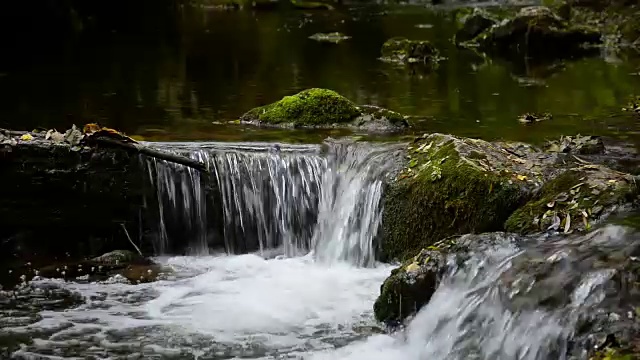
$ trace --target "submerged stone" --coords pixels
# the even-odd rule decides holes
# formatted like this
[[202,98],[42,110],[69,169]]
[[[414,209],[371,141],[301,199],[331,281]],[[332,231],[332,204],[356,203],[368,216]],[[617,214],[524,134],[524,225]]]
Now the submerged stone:
[[285,97],[281,100],[271,104],[253,109],[243,115],[240,120],[246,123],[261,125],[270,125],[290,127],[339,127],[386,131],[393,130],[400,130],[408,127],[409,125],[405,117],[398,113],[373,106],[358,106],[346,98],[331,90],[312,88],[294,95]]
[[532,191],[542,186],[546,164],[555,162],[553,154],[541,154],[529,145],[517,143],[495,143],[440,134],[433,134],[416,139],[408,148],[406,168],[388,185],[383,198],[384,206],[382,225],[382,259],[387,260],[398,259],[403,260],[415,254],[421,249],[448,236],[459,234],[500,230],[508,216],[532,196]]
[[438,51],[429,41],[423,40],[411,40],[401,37],[397,37],[388,40],[383,44],[381,52],[382,54],[381,60],[389,62],[400,63],[434,63],[438,61]]

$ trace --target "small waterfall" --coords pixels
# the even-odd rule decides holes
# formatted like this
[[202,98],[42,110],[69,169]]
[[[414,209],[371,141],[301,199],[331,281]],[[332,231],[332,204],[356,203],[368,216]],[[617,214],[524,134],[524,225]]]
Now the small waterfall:
[[[462,263],[452,255],[449,264],[449,270],[429,302],[385,348],[376,347],[374,339],[342,349],[338,355],[332,354],[331,359],[365,359],[372,348],[377,358],[430,359],[464,360],[468,359],[489,360],[507,360],[588,359],[587,350],[601,344],[611,329],[635,328],[633,311],[639,295],[632,285],[636,282],[637,255],[640,248],[640,235],[636,230],[610,225],[585,235],[577,235],[567,238],[514,238],[501,233],[493,234],[491,243],[475,243],[467,261]],[[473,240],[482,241],[479,236]]]
[[170,239],[167,230],[169,221],[175,224],[180,224],[180,233],[191,245],[188,250],[188,254],[201,254],[207,252],[207,217],[205,195],[200,172],[194,169],[168,163],[164,161],[153,159],[147,159],[146,163],[150,180],[155,188],[157,194],[158,220],[157,239],[153,244],[155,253],[161,254],[169,252]]
[[[202,252],[213,244],[222,245],[229,253],[264,252],[275,249],[287,256],[298,256],[312,251],[317,259],[324,262],[348,262],[361,266],[371,265],[374,261],[374,241],[381,218],[382,177],[394,162],[389,160],[398,145],[375,145],[336,141],[317,145],[292,145],[216,143],[190,144],[173,143],[153,145],[202,161],[208,165],[210,173],[204,176],[191,169],[162,161],[148,160],[149,174],[157,188],[159,218],[156,252],[166,252],[174,241],[190,241],[190,248]],[[184,222],[178,235],[189,234],[189,238],[176,239],[168,234],[169,222]]]
[[319,201],[318,220],[314,230],[312,245],[317,259],[324,262],[346,261],[359,266],[370,266],[374,264],[375,258],[374,240],[382,219],[382,209],[381,202],[383,187],[383,177],[394,163],[390,158],[390,147],[342,142],[334,142],[326,155],[329,165],[323,175]]

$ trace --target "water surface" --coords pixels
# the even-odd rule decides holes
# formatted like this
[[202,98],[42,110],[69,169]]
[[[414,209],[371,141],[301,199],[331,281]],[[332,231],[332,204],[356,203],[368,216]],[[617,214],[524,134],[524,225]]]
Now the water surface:
[[[565,134],[601,134],[624,138],[638,138],[638,119],[621,113],[620,109],[640,86],[639,61],[625,54],[611,54],[539,66],[523,58],[514,61],[484,59],[472,52],[456,48],[451,39],[456,28],[455,15],[445,7],[360,5],[351,4],[332,11],[219,11],[185,8],[167,27],[173,31],[149,34],[144,32],[82,33],[64,40],[64,45],[48,56],[35,56],[21,66],[12,66],[0,70],[0,126],[17,128],[52,127],[64,128],[74,124],[96,121],[151,140],[283,140],[293,142],[317,142],[326,137],[346,135],[344,131],[307,132],[276,130],[266,131],[226,124],[248,110],[309,87],[322,87],[336,90],[358,103],[380,105],[418,118],[415,131],[437,131],[484,138],[536,141]],[[431,40],[446,58],[435,71],[399,68],[378,61],[382,42],[394,36]],[[339,44],[320,43],[307,38],[314,33],[340,31],[353,37]],[[517,122],[517,117],[526,112],[551,112],[554,116],[552,121],[526,126]]]

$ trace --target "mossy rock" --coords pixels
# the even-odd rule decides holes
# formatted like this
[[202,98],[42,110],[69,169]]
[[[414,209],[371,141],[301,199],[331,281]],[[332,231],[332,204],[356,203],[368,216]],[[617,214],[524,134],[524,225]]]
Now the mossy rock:
[[409,316],[415,313],[430,300],[446,270],[446,253],[435,246],[429,249],[424,249],[417,255],[392,271],[390,276],[383,283],[380,290],[380,295],[374,303],[374,313],[377,320],[391,326],[398,325]]
[[476,251],[484,252],[491,248],[501,247],[521,240],[514,236],[500,232],[479,234],[470,234],[444,239],[423,249],[415,256],[406,261],[399,267],[393,270],[391,274],[384,282],[381,287],[379,296],[374,304],[374,313],[377,320],[391,326],[399,325],[427,304],[436,290],[443,276],[448,270],[450,265],[463,266],[470,253]]
[[359,106],[332,90],[314,88],[305,90],[297,94],[285,97],[279,101],[268,105],[252,109],[241,117],[241,122],[257,125],[267,125],[287,127],[302,127],[323,128],[332,127],[355,128],[368,130],[391,131],[407,128],[409,124],[405,117],[393,111],[372,106]]
[[537,195],[528,203],[513,213],[505,223],[505,230],[522,234],[527,234],[551,230],[560,231],[566,233],[589,230],[595,225],[613,213],[632,207],[637,202],[639,193],[635,178],[631,175],[615,171],[600,165],[585,165],[568,170],[545,184]]
[[572,25],[546,7],[542,6],[533,6],[521,9],[513,18],[505,20],[494,26],[489,27],[473,39],[463,44],[478,46],[485,51],[505,54],[522,53],[535,58],[554,57],[562,57],[585,53],[593,52],[584,45],[598,45],[602,43],[601,34],[598,30],[592,27],[580,25]]
[[386,41],[382,47],[381,53],[382,55],[381,60],[389,62],[400,63],[437,63],[439,51],[428,41],[424,40],[410,40],[406,38],[396,37]]
[[433,134],[416,139],[408,148],[406,168],[392,181],[388,183],[383,196],[384,208],[382,226],[381,256],[383,260],[406,259],[436,241],[452,235],[500,230],[508,216],[531,197],[533,191],[541,186],[544,180],[547,163],[555,163],[555,157],[550,154],[541,154],[530,145],[515,143],[494,143],[440,134]]

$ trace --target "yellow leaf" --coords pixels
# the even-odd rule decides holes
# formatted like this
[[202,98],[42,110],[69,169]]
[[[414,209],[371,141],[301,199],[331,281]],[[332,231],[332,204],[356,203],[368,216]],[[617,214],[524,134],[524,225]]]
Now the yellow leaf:
[[518,175],[516,176],[518,180],[523,181],[527,179],[527,176],[522,175]]
[[415,272],[419,270],[420,268],[420,266],[414,262],[414,263],[409,264],[406,268],[406,272]]
[[19,138],[23,141],[29,141],[33,140],[33,136],[31,134],[27,133],[23,135]]

